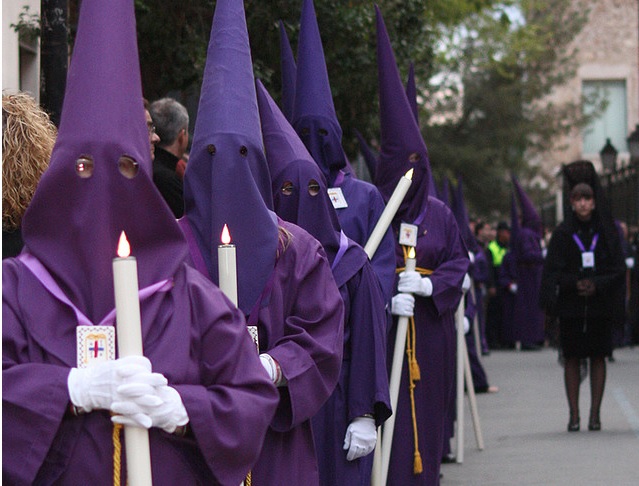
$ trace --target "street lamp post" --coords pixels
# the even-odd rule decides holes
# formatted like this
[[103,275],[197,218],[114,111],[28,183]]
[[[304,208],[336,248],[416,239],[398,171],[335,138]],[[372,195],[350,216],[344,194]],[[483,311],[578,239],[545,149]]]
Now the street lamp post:
[[600,156],[604,172],[613,172],[616,167],[616,163],[618,152],[612,144],[610,138],[606,138],[606,143],[600,152]]

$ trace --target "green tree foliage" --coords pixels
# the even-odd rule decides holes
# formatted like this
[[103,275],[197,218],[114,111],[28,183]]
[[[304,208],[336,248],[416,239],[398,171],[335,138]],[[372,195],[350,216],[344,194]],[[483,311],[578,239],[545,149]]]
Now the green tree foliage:
[[[551,146],[556,137],[583,122],[578,105],[541,105],[540,100],[574,73],[572,40],[583,26],[588,12],[581,6],[582,0],[505,0],[383,0],[378,2],[386,23],[401,73],[405,76],[411,61],[415,63],[417,85],[421,100],[420,121],[436,177],[464,175],[467,197],[472,213],[488,216],[493,207],[507,215],[509,170],[526,179],[527,158]],[[360,0],[314,0],[336,109],[344,134],[344,145],[352,161],[358,153],[353,129],[359,129],[369,141],[378,139],[379,127],[374,3]],[[215,0],[136,0],[139,44],[145,96],[152,100],[171,92],[191,93],[196,100],[203,71]],[[302,0],[244,0],[255,72],[277,101],[280,97],[281,83],[278,20],[284,21],[293,49],[296,53]]]
[[[470,16],[448,34],[438,58],[437,71],[448,74],[434,91],[434,96],[441,101],[430,106],[429,115],[454,112],[458,115],[424,129],[434,171],[438,176],[464,174],[466,196],[473,212],[489,217],[491,210],[507,216],[509,208],[510,173],[514,172],[525,180],[536,171],[527,161],[552,147],[558,136],[567,134],[570,129],[585,123],[579,104],[569,103],[561,105],[541,102],[556,87],[574,76],[576,47],[570,43],[586,23],[588,12],[581,3],[569,0],[544,1],[540,0],[520,0],[508,5],[499,5]],[[459,98],[436,96],[446,90],[461,97],[461,106],[455,104]]]

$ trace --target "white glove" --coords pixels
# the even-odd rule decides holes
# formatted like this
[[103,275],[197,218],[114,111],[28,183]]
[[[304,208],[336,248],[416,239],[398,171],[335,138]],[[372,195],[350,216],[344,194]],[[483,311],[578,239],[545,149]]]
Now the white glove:
[[516,294],[518,289],[518,287],[516,283],[513,282],[508,285],[508,289],[512,294]]
[[464,334],[467,334],[469,332],[470,328],[470,323],[468,317],[464,316],[463,323],[463,328]]
[[286,385],[287,381],[283,374],[280,366],[278,362],[267,353],[263,353],[258,356],[263,366],[267,372],[272,382],[277,386],[282,386]]
[[629,257],[625,259],[627,269],[633,269],[635,265],[635,260],[633,257]]
[[151,364],[149,360],[142,356],[130,356],[115,360],[100,362],[85,368],[71,368],[67,381],[69,396],[72,404],[84,412],[89,412],[95,409],[110,409],[113,402],[118,398],[116,390],[118,386],[127,383],[128,378],[135,375],[146,373],[150,374]]
[[398,291],[404,293],[410,293],[425,297],[431,296],[433,292],[433,286],[429,277],[421,277],[419,273],[415,271],[404,271],[399,274]]
[[412,317],[414,313],[414,306],[415,300],[413,296],[409,294],[400,293],[394,296],[391,301],[391,313],[394,315],[408,317]]
[[188,424],[189,418],[180,396],[176,389],[169,386],[165,385],[156,388],[156,393],[155,397],[159,400],[144,402],[145,401],[136,400],[132,397],[126,397],[121,401],[112,403],[111,411],[115,414],[112,418],[112,422],[146,428],[157,427],[162,429],[168,433],[173,433],[178,426],[182,426]]
[[469,251],[468,254],[470,262],[473,263],[475,262],[475,256],[473,252]]
[[346,432],[343,449],[348,451],[346,457],[349,462],[367,455],[371,453],[375,447],[377,438],[377,434],[375,422],[373,418],[364,416],[355,418],[349,425]]
[[462,284],[462,290],[465,294],[471,287],[471,281],[470,277],[468,273],[467,272],[464,276],[464,278]]

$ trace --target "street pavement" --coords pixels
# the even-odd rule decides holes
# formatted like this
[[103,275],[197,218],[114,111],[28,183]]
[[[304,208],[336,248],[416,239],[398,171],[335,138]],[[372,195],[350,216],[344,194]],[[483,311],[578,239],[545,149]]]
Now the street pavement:
[[[465,400],[464,431],[464,463],[443,464],[441,470],[443,474],[441,486],[498,486],[502,485],[595,486],[639,486],[639,347],[614,350],[615,362],[607,362],[607,380],[601,413],[602,431],[591,432],[587,430],[590,401],[590,390],[588,378],[581,385],[580,401],[581,431],[570,433],[566,431],[569,416],[563,381],[563,369],[558,363],[556,350],[548,348],[538,351],[495,351],[481,359],[490,383],[499,387],[499,393],[477,395],[477,405],[484,442],[484,450],[478,450],[472,424],[468,400]],[[455,450],[455,438],[451,444]]]

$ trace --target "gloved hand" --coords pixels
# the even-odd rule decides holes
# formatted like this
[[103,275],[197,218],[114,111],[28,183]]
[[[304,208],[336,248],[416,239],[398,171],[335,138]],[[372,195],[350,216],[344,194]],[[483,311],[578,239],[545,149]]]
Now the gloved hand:
[[469,332],[470,328],[470,324],[469,319],[465,316],[464,315],[463,324],[463,328],[464,334],[467,334]]
[[398,291],[404,293],[410,293],[425,297],[431,296],[433,292],[433,286],[429,277],[422,277],[417,271],[404,271],[399,274]]
[[367,455],[372,452],[375,447],[377,438],[377,433],[374,418],[362,416],[354,419],[349,425],[346,432],[343,449],[348,451],[346,457],[349,462]]
[[467,272],[464,276],[464,278],[462,284],[462,290],[464,293],[468,292],[469,289],[470,291],[471,285],[471,281],[470,277],[468,273]]
[[[123,393],[123,400],[112,403],[111,411],[115,414],[112,418],[112,422],[146,428],[157,427],[169,433],[173,433],[178,426],[182,426],[188,424],[189,418],[180,396],[176,389],[167,385],[156,387],[156,400],[152,401],[137,400],[133,397],[128,397]],[[120,387],[119,391],[126,392]]]
[[508,285],[508,289],[512,294],[516,294],[518,289],[518,287],[517,283],[513,282],[512,282]]
[[89,412],[95,409],[109,410],[112,403],[118,399],[117,390],[118,386],[126,383],[130,377],[138,374],[151,373],[151,363],[145,356],[130,356],[125,358],[97,363],[85,368],[71,368],[67,381],[68,390],[71,403],[83,412]]
[[415,300],[413,296],[409,294],[400,293],[394,296],[391,301],[391,313],[394,315],[408,317],[412,317],[414,313],[414,306]]
[[577,292],[579,296],[588,297],[594,295],[596,290],[594,282],[590,279],[582,279],[577,281]]
[[473,252],[469,251],[468,254],[470,262],[473,263],[475,262],[475,256]]
[[262,364],[272,381],[276,386],[282,386],[286,385],[287,381],[283,374],[280,366],[278,362],[267,353],[263,353],[259,356]]

